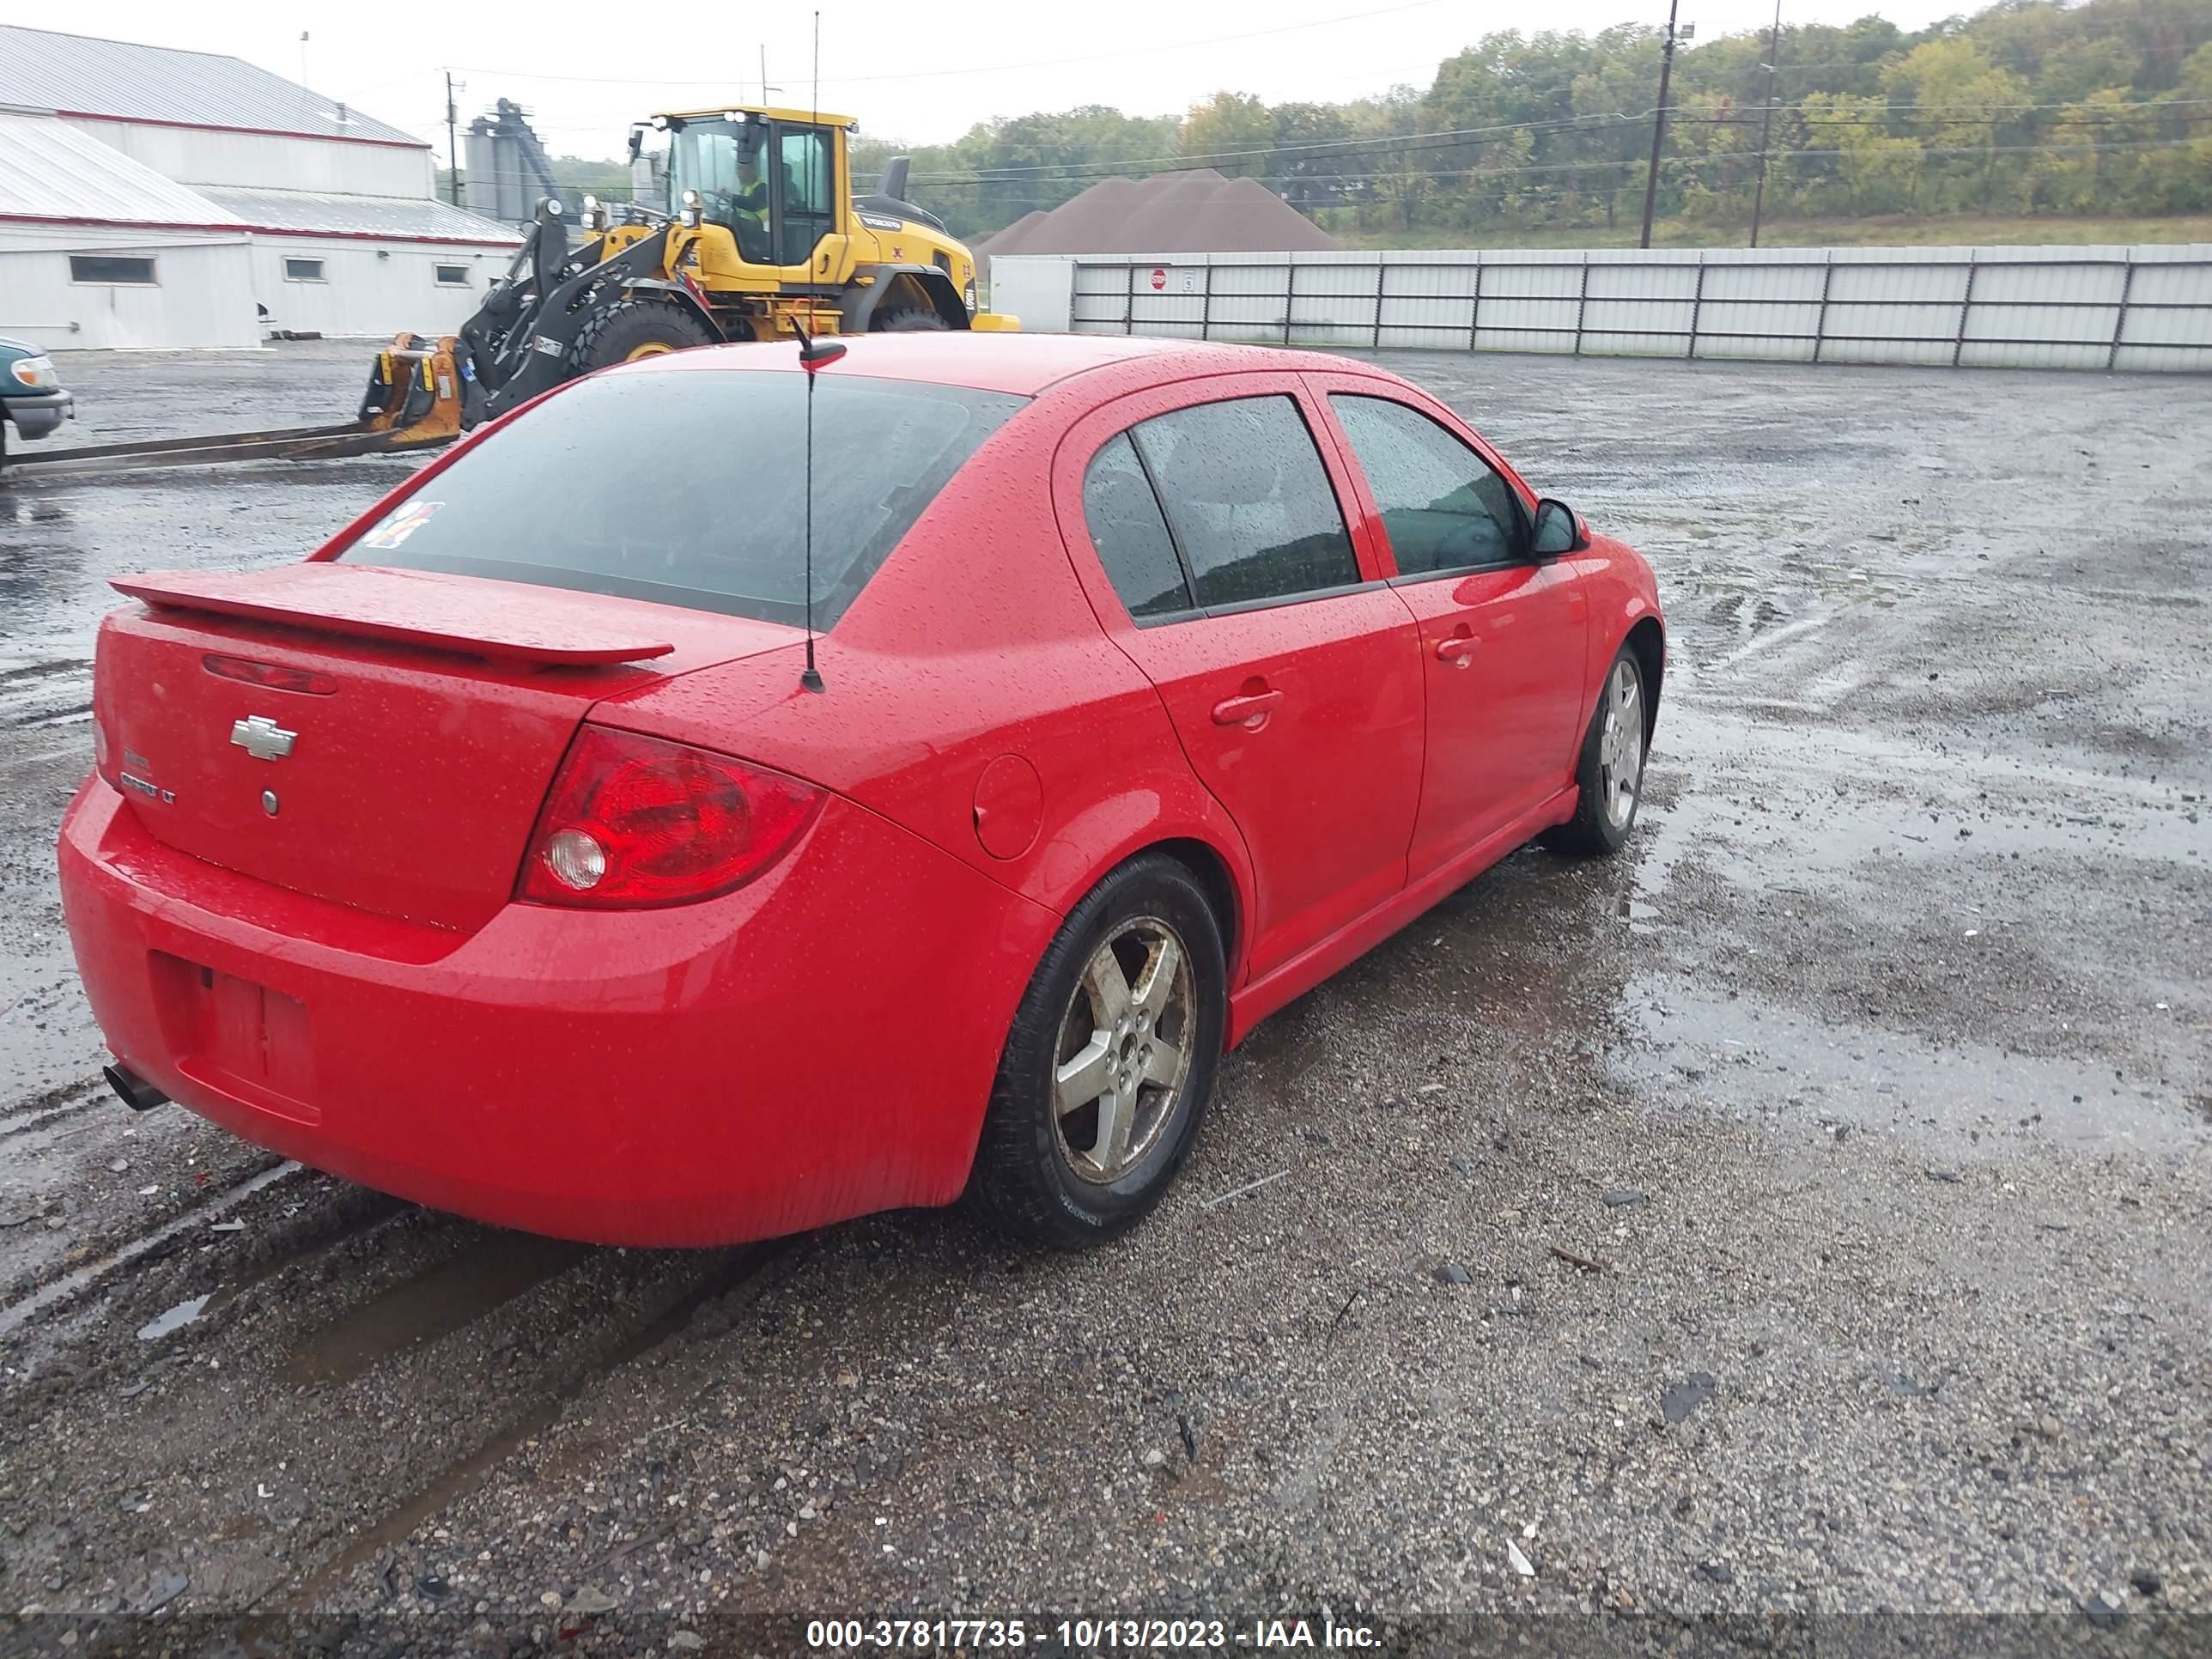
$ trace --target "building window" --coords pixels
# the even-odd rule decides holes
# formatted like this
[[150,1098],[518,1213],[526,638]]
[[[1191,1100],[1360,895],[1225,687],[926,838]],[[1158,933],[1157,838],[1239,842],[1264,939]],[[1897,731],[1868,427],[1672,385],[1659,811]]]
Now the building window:
[[158,286],[155,258],[149,257],[84,254],[70,255],[70,279],[72,283]]
[[283,259],[284,276],[287,280],[307,282],[321,282],[325,280],[325,262],[319,258],[288,257]]
[[434,268],[436,283],[442,285],[469,286],[471,283],[471,270],[469,265],[458,264],[437,264]]

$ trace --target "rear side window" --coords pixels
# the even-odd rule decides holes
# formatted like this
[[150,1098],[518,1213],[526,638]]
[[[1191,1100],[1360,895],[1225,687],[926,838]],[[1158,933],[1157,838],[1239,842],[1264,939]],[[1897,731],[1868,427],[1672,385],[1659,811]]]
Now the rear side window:
[[1474,450],[1422,413],[1389,399],[1334,394],[1330,400],[1377,502],[1400,572],[1409,576],[1514,561],[1522,555],[1522,541],[1519,508],[1512,489]]
[[[805,377],[797,373],[703,369],[604,376],[566,388],[455,460],[343,552],[360,562],[449,571],[665,602],[793,624],[804,618]],[[814,614],[817,627],[831,627],[961,465],[1026,400],[968,389],[836,374],[821,374],[814,412],[813,516]]]
[[1264,602],[1356,585],[1360,579],[1341,509],[1307,426],[1291,398],[1270,395],[1199,405],[1146,421],[1133,430],[1194,580],[1198,603],[1209,609]]
[[1126,433],[1103,447],[1091,464],[1085,478],[1084,507],[1086,526],[1107,574],[1133,617],[1139,621],[1189,613],[1194,608],[1189,589],[1157,497]]

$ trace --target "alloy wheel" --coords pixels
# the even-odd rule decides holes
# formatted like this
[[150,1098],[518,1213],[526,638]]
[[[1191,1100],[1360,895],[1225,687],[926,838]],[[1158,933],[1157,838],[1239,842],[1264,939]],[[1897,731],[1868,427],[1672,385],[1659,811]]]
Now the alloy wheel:
[[1195,995],[1188,951],[1174,928],[1157,917],[1143,916],[1120,922],[1091,957],[1062,1020],[1054,1074],[1054,1120],[1056,1142],[1071,1170],[1085,1182],[1101,1184],[1119,1181],[1150,1154],[1175,1116],[1189,1070]]
[[1637,803],[1644,750],[1644,721],[1641,708],[1640,680],[1634,665],[1625,657],[1615,665],[1604,693],[1605,708],[1600,740],[1600,769],[1604,805],[1608,823],[1616,830],[1626,829]]

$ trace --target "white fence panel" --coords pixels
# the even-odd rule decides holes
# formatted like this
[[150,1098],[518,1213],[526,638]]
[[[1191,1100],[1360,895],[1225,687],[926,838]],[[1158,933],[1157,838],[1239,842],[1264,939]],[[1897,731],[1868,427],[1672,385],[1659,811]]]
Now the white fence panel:
[[1340,348],[1469,349],[1802,362],[2169,371],[2212,371],[2212,245],[2119,247],[1898,248],[1749,250],[1431,251],[1082,258],[1009,256],[994,267],[1072,263],[1066,313],[1030,317],[1030,326]]
[[1246,265],[1216,264],[1211,267],[1212,291],[1214,295],[1282,295],[1289,268],[1278,264]]

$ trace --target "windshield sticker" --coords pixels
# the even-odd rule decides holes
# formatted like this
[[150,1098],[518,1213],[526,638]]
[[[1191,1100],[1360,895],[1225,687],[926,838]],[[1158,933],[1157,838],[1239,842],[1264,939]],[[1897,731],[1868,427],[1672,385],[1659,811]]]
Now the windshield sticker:
[[362,548],[386,550],[398,548],[444,505],[441,501],[416,500],[406,502],[396,509],[363,538],[360,544]]

